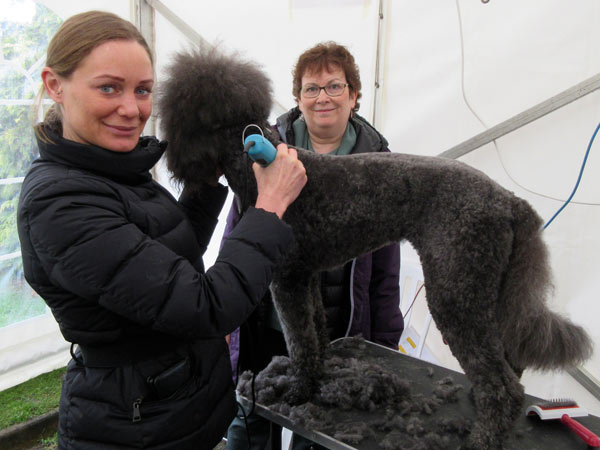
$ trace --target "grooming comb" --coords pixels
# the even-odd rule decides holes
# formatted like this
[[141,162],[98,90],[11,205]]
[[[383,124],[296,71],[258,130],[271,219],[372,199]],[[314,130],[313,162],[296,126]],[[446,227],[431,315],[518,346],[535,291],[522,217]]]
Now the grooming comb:
[[549,401],[544,401],[537,404],[531,405],[526,409],[526,415],[537,415],[543,420],[559,419],[564,424],[568,427],[591,447],[600,447],[600,438],[580,423],[572,419],[572,417],[583,417],[588,415],[587,411],[583,408],[578,406],[576,402],[570,399],[554,399]]

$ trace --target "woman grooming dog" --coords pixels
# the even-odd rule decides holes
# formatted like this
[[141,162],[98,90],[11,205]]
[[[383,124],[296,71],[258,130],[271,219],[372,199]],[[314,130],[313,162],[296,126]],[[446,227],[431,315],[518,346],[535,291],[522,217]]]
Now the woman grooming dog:
[[218,183],[218,169],[209,182],[186,185],[178,201],[152,179],[150,171],[167,146],[153,137],[139,137],[152,110],[154,71],[151,51],[135,26],[111,13],[92,11],[73,16],[64,22],[48,46],[46,66],[42,71],[43,90],[54,102],[43,122],[35,126],[40,154],[23,181],[18,213],[18,227],[26,279],[50,307],[66,340],[74,344],[60,399],[58,442],[61,449],[131,448],[180,449],[212,448],[220,441],[236,410],[226,337],[248,317],[271,282],[272,268],[280,261],[293,240],[291,230],[280,218],[306,184],[306,172],[295,151],[280,144],[275,162],[265,169],[255,164],[254,172],[260,193],[254,208],[248,211],[220,253],[214,265],[205,272],[202,259],[228,190]]

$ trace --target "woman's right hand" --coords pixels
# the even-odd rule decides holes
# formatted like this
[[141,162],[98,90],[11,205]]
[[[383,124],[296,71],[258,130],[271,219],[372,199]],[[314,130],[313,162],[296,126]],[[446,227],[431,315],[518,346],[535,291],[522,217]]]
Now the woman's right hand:
[[302,162],[298,159],[296,150],[292,148],[288,148],[286,144],[282,143],[277,146],[277,154],[275,160],[265,168],[256,163],[253,164],[253,170],[257,181],[258,195],[255,207],[263,209],[267,211],[276,213],[281,219],[287,208],[298,196],[307,181],[306,171]]

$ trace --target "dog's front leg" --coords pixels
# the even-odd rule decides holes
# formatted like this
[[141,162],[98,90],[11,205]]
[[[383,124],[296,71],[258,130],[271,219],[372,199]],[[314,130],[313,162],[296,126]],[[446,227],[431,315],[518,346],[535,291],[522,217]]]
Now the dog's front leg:
[[319,348],[318,353],[321,360],[323,360],[325,353],[330,342],[330,337],[328,332],[326,316],[321,289],[321,282],[320,273],[310,278],[309,285],[309,295],[312,300],[312,304],[314,308],[313,313],[314,323],[318,341]]
[[290,391],[287,400],[291,404],[297,404],[306,401],[316,392],[323,370],[323,339],[320,335],[326,331],[316,329],[324,326],[324,317],[319,317],[315,324],[315,313],[322,316],[323,310],[319,288],[319,274],[313,274],[301,275],[297,273],[287,275],[282,271],[274,277],[271,287],[275,306],[282,326],[290,359],[297,381]]

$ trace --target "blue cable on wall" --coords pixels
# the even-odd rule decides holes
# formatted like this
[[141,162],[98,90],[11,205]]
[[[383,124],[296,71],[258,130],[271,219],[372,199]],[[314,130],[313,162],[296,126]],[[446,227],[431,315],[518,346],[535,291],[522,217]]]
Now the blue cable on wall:
[[590,150],[596,136],[600,128],[600,122],[596,128],[591,138],[587,148],[581,168],[579,174],[577,181],[573,190],[569,197],[561,207],[546,223],[543,228],[546,229],[550,224],[562,211],[569,203],[575,194],[581,181],[582,177]]

